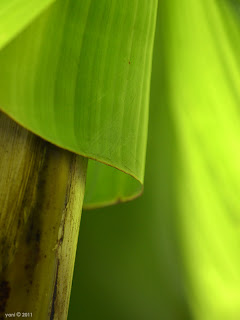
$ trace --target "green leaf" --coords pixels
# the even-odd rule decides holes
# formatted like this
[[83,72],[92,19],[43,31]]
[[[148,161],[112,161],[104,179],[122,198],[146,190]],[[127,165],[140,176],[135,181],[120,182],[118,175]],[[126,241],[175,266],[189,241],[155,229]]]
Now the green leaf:
[[165,13],[162,0],[159,4],[159,12],[154,49],[151,88],[149,127],[149,138],[147,152],[145,187],[144,193],[141,197],[134,201],[112,207],[83,212],[76,261],[68,319],[101,320],[193,320],[185,294],[185,277],[182,258],[182,242],[179,236],[180,228],[179,221],[178,198],[176,181],[178,177],[179,157],[178,138],[175,131],[175,125],[170,107],[169,94],[166,86],[164,69],[167,57],[163,56],[163,43],[162,34],[165,27]]
[[56,0],[1,0],[0,5],[0,50],[4,46],[10,41],[18,34],[31,22],[51,4]]
[[[124,176],[115,169],[92,163],[89,167],[85,206],[91,206],[122,201],[135,196],[140,192],[144,174],[148,119],[148,109],[153,41],[157,7],[157,0],[146,1],[142,0],[123,1],[95,0],[80,1],[72,0],[58,0],[19,36],[0,52],[0,97],[1,109],[22,125],[47,140],[61,147],[99,161],[129,174],[131,176]],[[93,188],[101,191],[96,194],[92,192]],[[138,182],[134,181],[133,176]]]
[[176,1],[172,2],[164,1],[164,28],[162,34],[165,63],[164,67],[167,98],[170,103],[177,133],[180,153],[178,169],[179,173],[176,182],[178,193],[178,204],[181,215],[179,221],[182,237],[186,271],[188,278],[188,296],[195,319],[240,319],[240,266],[239,249],[240,235],[239,231],[240,215],[240,204],[239,200],[240,188],[240,114],[239,110],[240,94],[240,41],[240,20],[236,10],[230,1]]

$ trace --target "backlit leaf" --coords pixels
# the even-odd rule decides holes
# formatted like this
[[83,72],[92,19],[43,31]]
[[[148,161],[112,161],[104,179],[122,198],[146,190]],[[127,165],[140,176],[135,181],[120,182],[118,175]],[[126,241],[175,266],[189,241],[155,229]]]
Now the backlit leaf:
[[166,89],[175,123],[179,146],[181,152],[178,178],[176,182],[178,193],[178,203],[181,214],[179,218],[179,225],[182,231],[182,235],[185,263],[188,279],[188,292],[190,304],[194,314],[194,319],[214,320],[235,319],[240,319],[240,264],[239,251],[240,235],[239,231],[240,213],[240,204],[239,200],[240,188],[240,54],[240,19],[235,6],[240,2],[220,1],[176,1],[171,2],[165,1],[164,9],[165,15],[165,27],[162,31],[163,46],[165,61],[165,75]]

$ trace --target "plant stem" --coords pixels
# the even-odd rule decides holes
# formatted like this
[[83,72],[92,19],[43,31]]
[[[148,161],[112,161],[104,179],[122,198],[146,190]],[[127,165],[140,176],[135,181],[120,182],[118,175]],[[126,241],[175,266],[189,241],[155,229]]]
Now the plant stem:
[[5,313],[29,313],[28,317],[41,320],[50,319],[66,319],[68,309],[78,236],[84,195],[87,165],[87,159],[81,157],[59,148],[37,137],[18,125],[6,116],[0,113],[0,231],[0,319],[5,319]]

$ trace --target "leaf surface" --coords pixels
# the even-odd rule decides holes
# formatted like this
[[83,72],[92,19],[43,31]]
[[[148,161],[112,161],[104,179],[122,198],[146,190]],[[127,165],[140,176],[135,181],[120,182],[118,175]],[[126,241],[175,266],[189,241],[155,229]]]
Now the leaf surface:
[[73,283],[69,313],[69,320],[74,320],[78,317],[87,320],[130,320],[193,320],[185,295],[185,278],[182,257],[182,242],[179,236],[180,232],[179,218],[181,213],[178,209],[176,181],[179,173],[179,147],[165,79],[165,72],[166,58],[163,54],[163,43],[162,34],[165,27],[165,13],[163,9],[163,0],[159,5],[159,11],[154,49],[151,88],[149,127],[149,136],[147,152],[145,187],[144,194],[134,201],[107,208],[84,212],[82,217]]
[[0,50],[4,46],[10,41],[18,34],[31,22],[51,4],[56,0],[1,0],[0,5]]
[[[148,110],[153,43],[157,6],[157,0],[146,1],[142,0],[123,1],[95,0],[80,1],[72,0],[58,0],[13,41],[0,52],[0,101],[1,109],[22,125],[47,140],[61,147],[116,168],[130,175],[125,176],[114,169],[102,165],[91,163],[89,167],[85,206],[92,206],[122,201],[137,195],[141,191],[144,176],[145,158],[147,140]],[[100,190],[96,195],[91,190]]]

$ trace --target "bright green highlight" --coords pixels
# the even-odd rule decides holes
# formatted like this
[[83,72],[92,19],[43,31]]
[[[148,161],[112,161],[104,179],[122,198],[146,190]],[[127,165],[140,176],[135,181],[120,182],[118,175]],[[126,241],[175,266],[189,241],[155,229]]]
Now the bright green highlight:
[[239,200],[240,188],[240,115],[239,111],[240,91],[240,65],[239,61],[240,53],[240,21],[235,9],[229,1],[177,1],[173,2],[164,1],[165,27],[162,31],[163,46],[166,64],[166,83],[179,141],[179,148],[181,152],[181,168],[177,182],[179,205],[181,213],[179,222],[182,229],[182,236],[188,281],[189,300],[195,319],[213,320],[240,319],[240,262],[239,251],[240,235],[239,231],[240,215],[240,204]]
[[0,49],[4,46],[10,41],[17,35],[45,9],[52,3],[56,0],[1,0],[0,3]]
[[[140,192],[144,177],[145,157],[147,140],[148,112],[152,55],[157,5],[157,0],[125,0],[121,1],[97,0],[78,1],[74,0],[58,0],[16,39],[0,52],[0,68],[1,72],[0,89],[1,109],[25,127],[49,141],[59,146],[114,167],[132,176],[125,176],[114,169],[103,166],[91,164],[89,167],[85,206],[92,206],[126,200],[135,196]],[[91,193],[93,189],[101,191],[95,196]],[[133,182],[133,177],[138,180]]]

